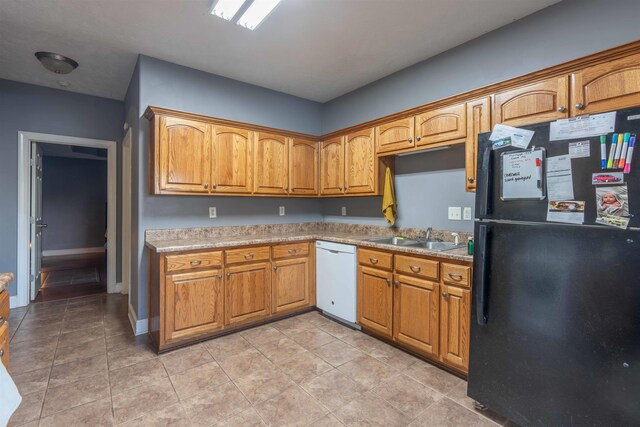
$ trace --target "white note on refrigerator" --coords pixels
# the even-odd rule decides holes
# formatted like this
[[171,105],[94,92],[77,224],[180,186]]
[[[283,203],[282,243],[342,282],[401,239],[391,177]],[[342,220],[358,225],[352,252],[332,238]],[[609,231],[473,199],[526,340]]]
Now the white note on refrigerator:
[[549,140],[553,141],[580,138],[586,138],[594,136],[603,135],[614,132],[615,126],[616,112],[614,112],[592,115],[587,115],[558,120],[550,123],[550,133]]
[[570,200],[574,199],[572,168],[570,155],[561,155],[563,156],[548,157],[546,160],[546,177],[547,193],[549,201]]
[[528,146],[535,132],[533,131],[500,124],[496,124],[493,129],[489,139],[490,141],[494,141],[506,138],[511,138],[511,145],[518,148],[526,149]]

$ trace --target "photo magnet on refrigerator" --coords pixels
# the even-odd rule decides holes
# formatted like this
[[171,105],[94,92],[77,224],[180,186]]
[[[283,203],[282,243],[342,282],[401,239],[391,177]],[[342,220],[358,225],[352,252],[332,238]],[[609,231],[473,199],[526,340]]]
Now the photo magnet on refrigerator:
[[616,172],[605,172],[601,173],[592,173],[592,185],[620,184],[624,182],[624,174]]

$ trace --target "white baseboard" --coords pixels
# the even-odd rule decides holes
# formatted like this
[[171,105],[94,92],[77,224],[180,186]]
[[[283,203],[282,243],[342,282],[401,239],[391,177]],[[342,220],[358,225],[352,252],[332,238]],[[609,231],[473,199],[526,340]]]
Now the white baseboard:
[[113,292],[108,292],[111,293],[122,293],[122,288],[123,290],[122,283],[123,282],[116,282],[115,286],[115,290],[114,288]]
[[142,319],[138,320],[133,306],[129,303],[129,315],[128,313],[129,318],[133,331],[136,336],[144,334],[148,332],[148,319]]
[[15,296],[10,296],[10,309],[20,307],[24,305],[21,305],[17,295]]
[[42,254],[44,256],[42,257],[53,256],[76,255],[76,254],[105,253],[105,248],[101,246],[100,247],[78,248],[67,249],[51,250],[44,250]]

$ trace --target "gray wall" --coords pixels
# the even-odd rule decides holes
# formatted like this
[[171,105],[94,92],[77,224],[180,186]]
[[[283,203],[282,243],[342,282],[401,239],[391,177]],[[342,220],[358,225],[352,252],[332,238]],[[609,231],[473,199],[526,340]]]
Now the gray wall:
[[[18,131],[25,131],[120,141],[122,136],[122,125],[124,121],[123,102],[4,80],[0,79],[0,184],[0,199],[3,205],[0,214],[0,271],[10,271],[15,273],[17,268],[17,201]],[[9,287],[10,295],[16,295],[16,280]]]
[[101,160],[44,156],[43,161],[43,196],[42,200],[43,220],[48,226],[43,232],[43,250],[53,250],[102,247],[105,242],[107,190],[107,161]]

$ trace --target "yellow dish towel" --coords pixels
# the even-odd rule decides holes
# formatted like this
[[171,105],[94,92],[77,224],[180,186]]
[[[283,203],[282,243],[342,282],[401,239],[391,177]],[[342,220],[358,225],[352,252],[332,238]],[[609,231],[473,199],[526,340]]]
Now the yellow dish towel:
[[395,222],[395,217],[397,212],[397,208],[394,191],[393,181],[391,171],[388,166],[386,169],[384,189],[383,198],[382,208],[382,212],[386,220],[393,226]]

